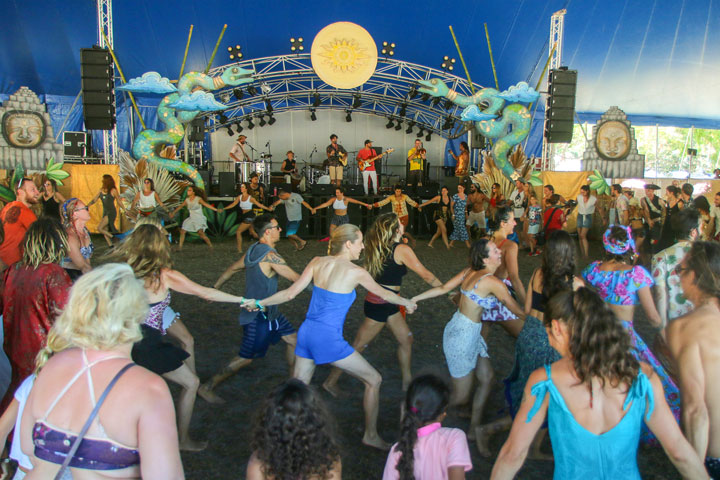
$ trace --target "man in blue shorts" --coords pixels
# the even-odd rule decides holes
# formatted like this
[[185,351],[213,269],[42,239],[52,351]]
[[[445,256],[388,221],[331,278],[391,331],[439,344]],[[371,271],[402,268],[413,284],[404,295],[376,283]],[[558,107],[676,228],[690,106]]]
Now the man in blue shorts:
[[302,196],[296,193],[292,193],[282,188],[278,190],[278,200],[271,205],[273,209],[280,204],[283,203],[285,206],[288,222],[286,226],[286,236],[293,244],[298,251],[303,249],[306,245],[307,241],[304,240],[297,235],[302,219],[302,205],[315,214],[315,210],[305,201]]
[[[262,311],[251,312],[243,309],[240,312],[240,323],[243,327],[243,340],[239,353],[220,371],[200,387],[198,394],[210,403],[224,403],[224,400],[215,394],[214,390],[219,384],[232,376],[255,359],[264,357],[270,345],[278,343],[282,339],[286,344],[286,356],[291,372],[294,364],[294,351],[297,337],[294,328],[284,316],[278,312],[278,306],[271,306]],[[217,289],[237,271],[244,269],[246,276],[246,290],[244,295],[249,298],[266,298],[277,292],[278,275],[294,283],[300,276],[290,268],[274,248],[280,237],[280,227],[274,215],[264,214],[257,217],[253,222],[253,226],[260,239],[249,247],[241,259],[230,266],[221,276],[215,284]]]

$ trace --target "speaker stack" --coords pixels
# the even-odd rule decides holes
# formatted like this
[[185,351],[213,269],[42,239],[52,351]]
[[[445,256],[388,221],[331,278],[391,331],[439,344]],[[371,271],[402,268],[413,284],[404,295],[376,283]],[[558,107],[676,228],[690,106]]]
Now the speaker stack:
[[574,120],[574,114],[577,79],[577,71],[564,68],[551,70],[548,83],[548,90],[549,94],[546,115],[546,124],[544,133],[545,137],[549,143],[570,143],[572,139]]
[[112,57],[107,49],[93,48],[89,49],[81,49],[81,83],[83,107],[83,113],[85,128],[89,130],[113,130],[115,123],[114,72]]
[[194,119],[190,122],[188,135],[189,141],[194,142],[201,142],[205,140],[205,126],[204,117]]

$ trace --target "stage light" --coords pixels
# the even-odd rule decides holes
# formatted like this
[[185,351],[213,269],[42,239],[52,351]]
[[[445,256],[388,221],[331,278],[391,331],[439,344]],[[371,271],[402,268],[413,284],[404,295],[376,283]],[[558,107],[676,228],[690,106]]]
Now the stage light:
[[253,96],[257,94],[257,90],[254,86],[250,86],[246,88],[248,89],[247,90],[249,95]]
[[221,113],[218,118],[219,122],[222,124],[224,124],[228,122],[228,120],[227,116],[223,113]]
[[447,56],[444,56],[441,64],[441,68],[447,72],[451,72],[454,68],[454,64],[456,63],[456,60],[446,55]]
[[383,41],[382,45],[381,54],[386,57],[390,57],[394,55],[394,49],[397,45],[394,43]]
[[234,45],[236,46],[231,46],[227,47],[227,49],[229,56],[230,60],[234,61],[238,61],[242,59],[243,55],[241,52],[241,46],[239,45]]
[[426,93],[424,93],[423,95],[422,93],[421,100],[422,102],[426,102],[431,98],[430,94]]
[[266,98],[264,101],[266,105],[266,109],[268,112],[272,112],[273,110],[273,108],[270,100]]
[[424,129],[421,127],[420,127],[417,134],[416,135],[417,138],[420,138],[424,136]]
[[252,122],[252,118],[249,117],[247,120],[248,122],[247,128],[251,130],[255,127],[254,123]]
[[387,123],[386,126],[387,129],[390,129],[394,127],[394,123],[392,118],[389,118]]
[[275,117],[271,114],[270,113],[268,121],[268,125],[273,125],[276,121]]
[[450,100],[446,100],[444,104],[444,109],[447,110],[451,109],[453,106],[454,105],[452,101]]
[[311,121],[316,121],[317,119],[316,113],[316,109],[315,108],[311,108],[309,109],[310,113],[310,117]]
[[406,114],[407,104],[403,103],[404,104],[400,104],[400,108],[398,112],[398,114],[400,117],[404,117]]
[[322,102],[321,101],[320,95],[316,92],[314,94],[313,107],[317,107],[321,105]]
[[426,135],[425,140],[429,142],[430,140],[431,142],[431,136],[432,132],[428,131],[428,134]]
[[352,110],[346,110],[346,116],[345,118],[346,122],[352,122]]
[[264,118],[264,115],[259,115],[259,121],[258,125],[261,127],[265,126],[267,123]]
[[439,103],[441,99],[440,97],[434,97],[431,102],[432,107],[433,106],[437,106]]
[[408,93],[408,97],[409,99],[413,99],[417,97],[418,93],[417,85],[415,83],[410,89]]
[[230,94],[226,93],[224,93],[220,95],[221,102],[225,104],[229,102],[230,98]]
[[243,96],[244,96],[243,92],[241,88],[236,88],[234,89],[233,90],[233,94],[237,100],[242,100]]
[[235,128],[237,133],[238,133],[242,132],[243,128],[241,125],[241,121],[237,121],[236,123],[235,121]]
[[402,124],[401,120],[397,120],[397,123],[394,129],[397,131],[401,130],[402,128]]
[[290,48],[292,52],[298,53],[304,50],[303,42],[303,38],[301,37],[296,38],[292,37],[294,38],[290,38],[291,48]]
[[264,94],[270,93],[272,89],[271,88],[266,82],[262,82],[260,86],[261,90]]
[[231,126],[229,124],[227,127],[227,132],[229,136],[233,136],[234,134],[234,133]]
[[408,127],[405,131],[406,134],[411,134],[413,130],[415,123],[416,122],[410,121],[408,125]]
[[353,100],[352,107],[355,109],[359,108],[362,104],[362,102],[361,98],[359,94],[353,96]]

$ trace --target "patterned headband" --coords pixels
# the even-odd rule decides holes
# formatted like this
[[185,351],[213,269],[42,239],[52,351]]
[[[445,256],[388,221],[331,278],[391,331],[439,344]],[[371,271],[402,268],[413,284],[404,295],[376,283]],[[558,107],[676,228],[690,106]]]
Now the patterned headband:
[[[603,235],[603,242],[605,250],[611,253],[618,255],[625,254],[628,250],[632,249],[633,253],[637,253],[635,243],[632,234],[632,230],[629,226],[617,225],[610,225]],[[623,229],[627,234],[627,241],[619,241],[614,239],[610,239],[610,233],[614,226]]]
[[73,197],[68,199],[63,203],[62,208],[65,217],[67,218],[68,214],[67,210],[71,202],[77,203],[75,202],[79,201],[79,199],[75,197]]

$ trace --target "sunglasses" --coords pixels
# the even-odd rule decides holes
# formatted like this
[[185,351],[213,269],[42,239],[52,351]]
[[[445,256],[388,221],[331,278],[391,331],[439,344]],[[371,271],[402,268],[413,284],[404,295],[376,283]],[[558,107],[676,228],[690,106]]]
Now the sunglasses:
[[684,272],[691,270],[689,267],[687,267],[677,266],[675,270],[678,275],[683,275]]

